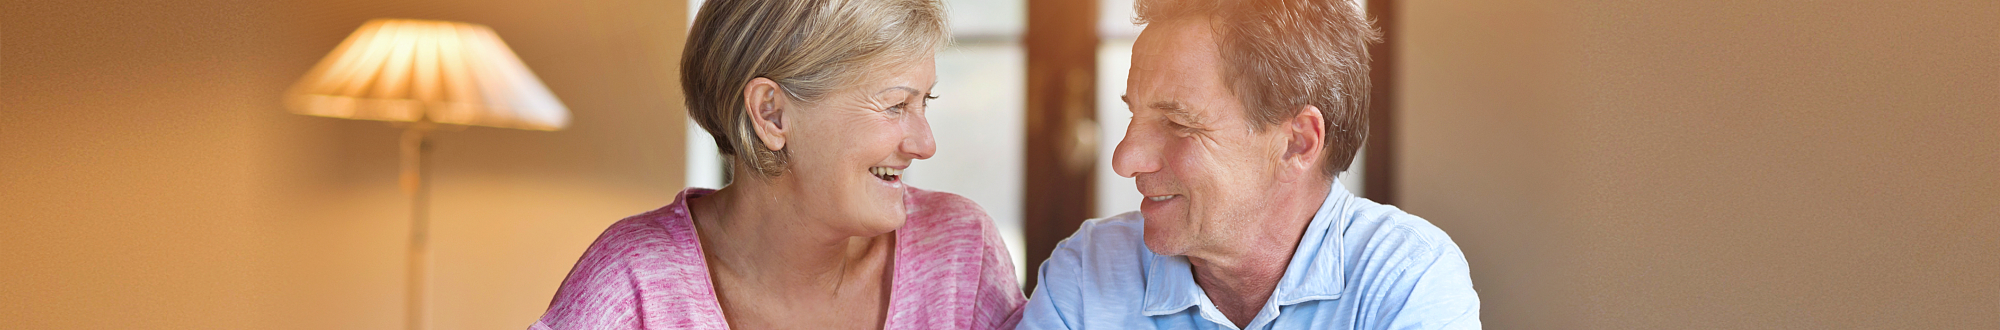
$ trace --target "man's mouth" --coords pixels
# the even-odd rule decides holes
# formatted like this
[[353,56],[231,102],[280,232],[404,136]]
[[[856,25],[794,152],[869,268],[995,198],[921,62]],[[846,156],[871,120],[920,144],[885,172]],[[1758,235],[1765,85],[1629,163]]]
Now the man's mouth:
[[1161,202],[1169,200],[1180,196],[1174,193],[1174,195],[1170,195],[1150,196],[1146,197],[1147,200],[1155,202]]
[[880,166],[868,168],[870,172],[879,179],[888,182],[896,182],[900,177],[903,171],[902,169],[899,169],[887,167],[878,167]]

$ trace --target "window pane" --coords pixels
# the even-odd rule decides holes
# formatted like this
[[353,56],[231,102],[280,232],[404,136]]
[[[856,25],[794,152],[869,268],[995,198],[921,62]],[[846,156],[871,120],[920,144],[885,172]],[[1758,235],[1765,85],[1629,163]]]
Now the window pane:
[[1100,42],[1097,58],[1097,121],[1100,125],[1101,139],[1095,184],[1097,194],[1095,217],[1101,218],[1138,210],[1143,195],[1138,192],[1133,179],[1121,177],[1111,167],[1114,148],[1123,139],[1131,114],[1120,98],[1124,94],[1131,56],[1132,39],[1105,39]]
[[1006,1],[980,0],[950,0],[946,2],[950,26],[954,36],[960,38],[1016,37],[1023,33],[1025,24],[1024,12],[1026,3],[1018,0]]

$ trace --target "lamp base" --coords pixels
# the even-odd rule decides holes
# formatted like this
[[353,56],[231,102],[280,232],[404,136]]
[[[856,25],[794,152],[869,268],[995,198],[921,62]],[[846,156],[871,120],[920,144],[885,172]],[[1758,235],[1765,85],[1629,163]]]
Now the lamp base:
[[406,128],[401,140],[401,160],[400,183],[410,202],[411,215],[406,286],[406,330],[424,330],[429,328],[430,322],[428,311],[430,297],[428,289],[431,260],[428,211],[429,189],[425,176],[426,172],[425,159],[429,152],[429,133],[436,127],[428,121],[411,122]]

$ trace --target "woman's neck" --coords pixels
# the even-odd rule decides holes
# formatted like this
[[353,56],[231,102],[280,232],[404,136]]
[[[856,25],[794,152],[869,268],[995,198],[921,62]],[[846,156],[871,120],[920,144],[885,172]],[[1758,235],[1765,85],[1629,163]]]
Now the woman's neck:
[[703,248],[714,270],[757,287],[818,290],[837,294],[845,285],[879,280],[880,269],[859,269],[881,262],[870,259],[887,257],[882,253],[893,247],[890,234],[862,237],[840,232],[828,225],[827,215],[802,208],[793,189],[781,178],[744,178],[712,194],[688,201]]

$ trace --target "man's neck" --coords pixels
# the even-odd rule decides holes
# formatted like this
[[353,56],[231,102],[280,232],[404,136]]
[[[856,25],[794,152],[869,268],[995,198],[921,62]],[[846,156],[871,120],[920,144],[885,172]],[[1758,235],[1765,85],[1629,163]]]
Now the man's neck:
[[1331,182],[1316,187],[1303,186],[1280,190],[1293,192],[1274,194],[1272,212],[1256,216],[1263,218],[1256,227],[1262,230],[1230,242],[1218,242],[1229,245],[1217,253],[1190,253],[1188,257],[1192,267],[1194,279],[1220,311],[1239,328],[1246,327],[1272,296],[1303,236],[1306,229],[1329,194]]

